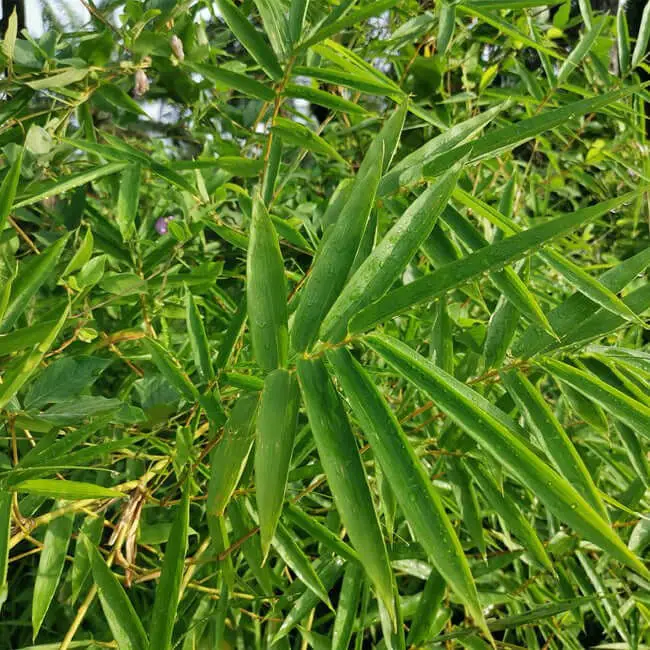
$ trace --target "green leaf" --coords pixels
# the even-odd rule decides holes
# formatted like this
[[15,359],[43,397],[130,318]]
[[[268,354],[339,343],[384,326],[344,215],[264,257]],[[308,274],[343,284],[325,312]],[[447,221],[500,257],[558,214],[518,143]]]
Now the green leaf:
[[645,57],[648,44],[650,40],[650,2],[646,2],[641,18],[634,50],[632,55],[631,68],[635,68],[641,63]]
[[311,590],[331,609],[333,609],[326,590],[312,565],[307,557],[294,540],[294,535],[280,521],[275,531],[275,535],[273,539],[273,544],[274,548],[283,560],[293,571],[304,584]]
[[456,4],[444,1],[439,4],[438,27],[436,47],[439,54],[444,56],[446,53],[451,43],[455,27],[456,9]]
[[124,241],[127,242],[132,239],[135,232],[135,222],[138,211],[141,177],[141,168],[139,163],[132,163],[127,166],[121,174],[117,204],[116,217],[117,223]]
[[457,261],[447,265],[405,286],[390,292],[384,297],[363,310],[352,320],[350,329],[352,333],[361,331],[418,303],[434,300],[449,291],[485,272],[497,269],[523,256],[554,238],[566,234],[578,226],[589,222],[633,199],[634,192],[575,212],[540,225],[481,249]]
[[[560,336],[563,341],[580,340],[576,334],[576,327],[579,334],[582,324],[597,313],[599,307],[582,293],[576,293],[549,313],[548,317],[554,331]],[[600,276],[599,280],[601,284],[613,292],[620,291],[650,265],[650,247],[620,263]],[[541,352],[548,351],[551,346],[556,346],[558,341],[535,326],[531,326],[518,338],[513,347],[513,353],[518,356],[527,358]]]
[[68,480],[46,479],[34,479],[20,482],[12,486],[12,491],[51,498],[67,500],[106,499],[123,498],[125,495],[120,491],[89,483]]
[[4,490],[0,492],[0,612],[7,598],[9,589],[7,579],[9,560],[9,549],[11,529],[12,493]]
[[432,630],[438,616],[445,592],[446,586],[446,582],[439,572],[433,568],[426,581],[417,610],[413,618],[407,639],[408,645],[415,645],[423,643],[435,636],[433,629]]
[[585,33],[564,61],[557,73],[557,77],[556,82],[558,86],[563,84],[577,67],[585,56],[590,52],[606,23],[606,17],[602,16]]
[[272,129],[272,133],[281,137],[283,141],[298,147],[307,149],[312,152],[331,157],[347,166],[347,164],[344,158],[338,153],[334,147],[306,126],[285,118],[279,117],[274,120]]
[[545,132],[565,125],[569,121],[587,113],[597,111],[637,91],[638,87],[630,86],[622,89],[568,104],[562,107],[543,112],[533,117],[496,129],[476,140],[459,145],[450,150],[435,155],[423,164],[422,173],[424,177],[433,177],[447,170],[453,164],[469,154],[468,165],[487,158],[491,158],[522,144]]
[[288,22],[288,27],[292,46],[299,42],[301,38],[305,19],[309,5],[309,0],[291,0]]
[[254,28],[240,9],[229,0],[217,0],[217,6],[221,15],[235,36],[269,77],[276,81],[282,78],[283,72],[274,53],[258,30]]
[[102,98],[117,108],[125,110],[136,115],[148,116],[145,110],[129,95],[118,85],[110,83],[105,83],[95,92]]
[[423,547],[431,560],[463,603],[478,625],[485,626],[474,583],[460,543],[439,497],[394,415],[368,376],[347,350],[341,348],[327,352],[327,356],[362,428],[406,518],[413,530],[415,538]]
[[63,71],[57,73],[34,81],[29,81],[25,84],[34,90],[55,89],[61,88],[80,81],[86,77],[89,71],[87,68],[68,68]]
[[284,265],[275,229],[260,196],[256,194],[254,198],[250,240],[247,258],[247,293],[248,315],[255,359],[261,368],[267,371],[286,366],[288,353],[287,294]]
[[11,212],[20,178],[21,171],[24,153],[24,149],[21,148],[17,158],[6,173],[0,185],[0,232],[5,229],[5,224]]
[[385,294],[397,279],[430,233],[451,195],[461,171],[461,167],[456,165],[435,183],[428,187],[398,220],[347,283],[329,311],[322,324],[320,338],[335,343],[345,337],[350,319],[362,309]]
[[53,519],[48,525],[43,542],[33,593],[32,610],[32,618],[33,638],[36,638],[52,601],[62,573],[68,546],[70,541],[74,519],[74,513],[67,513]]
[[94,246],[94,240],[91,228],[87,228],[83,239],[77,250],[69,262],[61,275],[63,278],[80,269],[90,260]]
[[270,373],[265,379],[257,422],[255,459],[256,495],[259,518],[262,555],[266,558],[282,509],[294,443],[299,405],[299,397],[298,386],[294,376],[281,368]]
[[636,400],[593,375],[585,371],[557,360],[547,358],[537,362],[539,366],[543,368],[556,379],[565,383],[602,407],[615,417],[638,433],[650,440],[650,407]]
[[183,63],[193,71],[216,83],[219,90],[228,90],[233,89],[238,91],[249,97],[254,97],[267,102],[272,102],[275,98],[275,94],[273,90],[260,82],[245,75],[233,71],[223,67],[217,67],[212,65],[202,64],[190,61]]
[[447,469],[454,493],[460,512],[463,523],[473,543],[478,549],[483,557],[486,553],[486,545],[483,531],[482,520],[475,488],[471,478],[461,459],[452,457],[447,459]]
[[21,194],[14,206],[14,209],[31,205],[49,197],[53,197],[98,179],[118,172],[124,169],[128,163],[122,162],[114,162],[108,164],[75,174],[68,175],[62,180],[55,179],[51,181],[41,183],[34,188],[35,191],[30,190],[25,194]]
[[420,181],[424,175],[424,166],[427,161],[450,150],[466,141],[482,129],[488,124],[507,107],[509,103],[501,103],[469,119],[455,125],[429,141],[402,159],[387,173],[382,177],[378,191],[379,196],[388,195],[407,185]]
[[186,324],[195,365],[204,380],[209,380],[214,378],[214,370],[212,364],[209,343],[201,315],[190,291],[186,288],[185,294]]
[[265,30],[274,51],[280,59],[287,59],[291,50],[291,40],[289,34],[289,25],[282,4],[274,0],[253,0],[262,18]]
[[630,66],[630,38],[625,6],[621,5],[618,9],[616,18],[617,32],[617,46],[619,66],[621,74],[626,74]]
[[500,375],[505,386],[535,434],[539,445],[567,481],[580,492],[583,497],[605,521],[609,520],[605,506],[600,497],[599,492],[584,462],[569,437],[536,387],[519,371],[513,370]]
[[346,566],[341,588],[332,637],[331,650],[348,650],[350,643],[360,601],[363,575],[363,571],[360,565],[356,563],[350,563]]
[[297,364],[298,377],[318,452],[340,515],[367,574],[388,611],[394,616],[393,605],[392,576],[387,554],[369,489],[365,470],[351,429],[341,401],[330,379],[322,361],[299,358]]
[[301,98],[315,104],[329,108],[334,111],[339,111],[347,113],[363,115],[368,112],[361,106],[353,102],[331,93],[308,86],[301,85],[287,84],[282,92],[284,96],[292,98]]
[[150,650],[169,650],[172,646],[172,634],[181,595],[181,587],[188,544],[188,536],[190,501],[190,490],[186,487],[178,507],[166,547],[151,617],[148,646]]
[[75,552],[73,564],[71,572],[71,586],[72,590],[71,601],[76,602],[90,574],[90,559],[87,546],[82,540],[87,537],[93,545],[99,545],[104,526],[104,520],[102,516],[95,516],[87,515],[81,528],[75,546]]
[[349,88],[367,94],[392,97],[397,96],[401,96],[401,92],[397,92],[392,85],[384,83],[373,76],[358,71],[352,72],[329,67],[297,66],[292,69],[295,76],[305,76],[329,83]]
[[553,564],[535,530],[517,506],[515,501],[510,495],[506,494],[502,486],[499,486],[489,473],[482,468],[479,463],[470,458],[466,465],[468,470],[485,496],[487,502],[498,514],[504,521],[506,525],[517,537],[526,551],[539,566],[547,570],[553,571]]
[[198,391],[187,375],[181,368],[179,364],[162,345],[151,339],[145,339],[143,343],[146,350],[151,356],[151,360],[168,382],[189,402],[193,402],[198,400]]
[[[278,631],[274,637],[271,645],[274,645],[281,639],[285,637],[294,626],[308,615],[309,611],[313,609],[319,602],[319,597],[312,591],[307,588],[295,602],[283,621]],[[342,573],[344,564],[342,560],[338,558],[332,558],[323,562],[319,568],[318,576],[325,589],[329,591],[334,585]]]
[[97,588],[101,605],[110,629],[120,650],[146,650],[148,646],[148,639],[139,617],[119,581],[107,565],[98,550],[85,536],[82,541],[87,547],[87,551],[90,561],[93,578]]
[[321,243],[306,283],[300,295],[300,301],[294,319],[291,332],[291,345],[295,351],[302,352],[308,349],[314,342],[323,319],[339,295],[344,285],[360,244],[373,203],[383,164],[383,151],[371,149],[366,159],[368,163],[367,175],[362,175],[363,165],[358,174],[348,201],[346,202],[329,234]]
[[225,426],[222,439],[213,451],[210,462],[211,472],[208,488],[208,501],[207,505],[208,513],[218,516],[223,514],[241,477],[253,443],[255,434],[255,422],[258,404],[258,395],[245,394],[238,399]]
[[331,22],[319,28],[317,27],[312,33],[308,35],[305,41],[299,44],[299,51],[312,46],[333,35],[338,33],[347,28],[357,25],[370,17],[378,15],[398,4],[400,0],[377,0],[369,5],[342,16],[337,20]]
[[57,262],[68,240],[68,234],[60,238],[42,254],[31,256],[29,260],[20,266],[20,270],[12,286],[11,296],[0,327],[0,333],[5,333],[9,331],[23,313],[31,299],[46,282],[52,279]]
[[2,376],[3,382],[0,386],[0,409],[4,408],[36,370],[46,352],[48,352],[54,341],[63,327],[68,317],[69,309],[66,304],[66,307],[58,320],[44,332],[44,336],[31,352],[27,353],[21,363],[11,370],[8,371]]
[[648,571],[638,558],[629,552],[618,536],[569,483],[554,472],[539,458],[525,441],[524,434],[514,422],[479,394],[437,368],[400,341],[385,336],[373,335],[365,339],[366,343],[396,370],[420,389],[441,409],[452,417],[476,441],[546,505],[548,509],[586,538],[641,575],[650,575]]

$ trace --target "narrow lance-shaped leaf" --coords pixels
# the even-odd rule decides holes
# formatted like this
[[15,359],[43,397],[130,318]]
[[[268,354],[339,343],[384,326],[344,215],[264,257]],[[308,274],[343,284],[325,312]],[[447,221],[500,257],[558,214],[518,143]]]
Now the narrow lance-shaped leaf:
[[650,440],[650,407],[636,400],[593,375],[585,371],[557,360],[545,358],[537,363],[555,378],[567,384],[601,406],[615,417],[646,438]]
[[86,544],[94,581],[97,587],[100,602],[109,627],[120,650],[148,650],[148,638],[140,620],[133,606],[119,581],[107,565],[97,548],[85,536],[82,542]]
[[172,634],[181,595],[181,584],[184,569],[188,543],[190,492],[186,485],[183,495],[179,504],[166,547],[152,612],[149,637],[149,650],[169,650],[172,646]]
[[364,309],[351,321],[350,333],[361,331],[384,319],[399,313],[415,304],[436,299],[448,291],[485,272],[497,269],[523,256],[554,238],[565,234],[578,226],[589,222],[631,200],[637,194],[635,192],[577,211],[570,215],[560,217],[481,249],[457,261],[444,266],[430,274],[416,280],[408,285],[392,291],[379,300]]
[[99,544],[104,526],[104,520],[102,515],[98,516],[87,515],[79,532],[76,539],[75,552],[73,564],[71,572],[71,585],[72,591],[71,600],[73,603],[77,601],[82,589],[88,578],[91,570],[87,546],[83,541],[84,536],[88,538],[93,545]]
[[18,275],[13,283],[11,295],[0,328],[0,334],[8,332],[22,314],[30,300],[43,285],[47,281],[52,278],[57,263],[68,240],[68,235],[64,235],[53,244],[42,254],[33,256],[24,264],[20,268]]
[[594,112],[619,100],[638,90],[638,87],[630,86],[623,89],[575,102],[559,108],[544,112],[516,123],[494,130],[478,139],[455,147],[449,151],[442,152],[427,161],[423,166],[423,177],[433,177],[447,170],[452,164],[469,154],[468,164],[472,164],[486,158],[494,157],[500,153],[511,149],[545,132],[566,124],[568,120],[576,118],[587,113]]
[[117,490],[91,483],[68,480],[48,479],[29,479],[11,486],[12,491],[45,497],[67,500],[108,499],[123,498],[125,494]]
[[5,373],[2,378],[3,382],[0,386],[0,409],[4,408],[14,396],[27,381],[37,368],[44,356],[49,350],[65,323],[69,313],[69,308],[67,304],[60,318],[44,332],[42,340],[35,346],[33,350],[26,354],[24,360],[14,369]]
[[400,160],[381,180],[378,191],[379,196],[384,196],[391,193],[404,186],[420,180],[423,176],[423,165],[430,159],[447,151],[464,142],[477,133],[494,119],[509,103],[504,102],[481,113],[469,119],[454,125]]
[[15,198],[21,171],[24,152],[22,147],[16,159],[7,172],[0,186],[0,233],[4,228],[7,220],[11,212],[12,206]]
[[259,400],[257,395],[246,394],[238,399],[225,426],[223,436],[219,444],[215,448],[211,457],[211,475],[208,488],[208,512],[212,515],[222,515],[241,477],[254,440],[255,428],[255,417]]
[[147,351],[151,356],[151,360],[168,382],[187,400],[191,402],[198,399],[198,392],[196,388],[192,383],[187,375],[181,368],[179,364],[161,344],[151,339],[145,339],[143,343]]
[[247,96],[256,98],[268,102],[272,102],[275,98],[275,94],[272,88],[246,75],[238,73],[223,67],[187,61],[183,63],[193,71],[216,83],[219,90],[223,89],[239,91]]
[[277,117],[274,121],[272,129],[272,133],[279,136],[286,142],[319,154],[330,157],[346,165],[348,164],[338,151],[323,138],[315,133],[307,127],[294,121],[281,117]]
[[630,37],[626,12],[626,6],[621,4],[618,9],[616,18],[617,34],[617,46],[619,66],[621,74],[626,74],[630,66]]
[[573,49],[569,55],[564,61],[557,74],[556,84],[560,85],[564,83],[586,55],[588,54],[606,23],[607,18],[603,15],[587,31]]
[[[47,527],[40,555],[38,570],[34,586],[32,606],[32,616],[33,638],[36,638],[52,601],[62,573],[68,546],[71,537],[74,518],[74,513],[67,513],[52,520]],[[59,503],[55,508],[63,505]]]
[[288,22],[289,26],[289,30],[292,46],[299,42],[301,38],[305,18],[309,4],[309,0],[291,0]]
[[597,488],[584,462],[565,431],[542,396],[532,383],[520,371],[514,370],[501,374],[501,379],[535,433],[540,444],[561,474],[576,488],[604,520],[608,520],[608,515]]
[[135,232],[135,220],[137,215],[140,191],[141,173],[141,166],[137,163],[130,163],[121,174],[117,204],[116,217],[117,223],[125,243],[130,240]]
[[436,47],[438,53],[443,56],[446,54],[452,39],[455,25],[456,11],[455,3],[443,1],[438,5],[439,9],[438,18],[438,27]]
[[262,554],[265,559],[282,509],[294,442],[299,404],[299,392],[295,377],[285,370],[280,369],[270,373],[265,379],[257,422],[257,434],[255,452],[256,497],[259,517]]
[[483,533],[482,520],[475,488],[470,476],[461,460],[456,457],[449,457],[447,461],[448,474],[453,485],[456,500],[459,506],[463,523],[472,541],[484,557],[487,550]]
[[121,171],[126,167],[128,163],[122,162],[113,162],[108,164],[75,174],[69,175],[62,180],[57,179],[42,183],[35,187],[33,192],[31,187],[25,195],[20,195],[17,202],[15,203],[14,208],[24,207],[38,202],[49,197],[56,196],[65,192],[103,177]]
[[[288,613],[285,617],[278,631],[274,637],[272,643],[274,645],[286,636],[292,628],[308,615],[308,614],[319,602],[319,598],[313,591],[306,589],[301,596],[297,599]],[[318,571],[318,576],[327,591],[331,590],[340,576],[343,570],[344,562],[339,558],[333,558],[323,562]]]
[[634,68],[638,66],[642,61],[644,59],[650,38],[650,2],[646,2],[642,15],[637,36],[637,38],[632,56],[631,66]]
[[431,572],[427,579],[415,614],[413,618],[407,639],[408,645],[415,645],[423,643],[434,637],[435,633],[432,628],[438,616],[445,592],[446,587],[446,583],[443,577],[437,570],[432,568]]
[[277,81],[282,77],[282,69],[274,53],[258,30],[254,28],[240,9],[229,0],[217,0],[217,6],[222,16],[236,37],[270,78]]
[[513,421],[479,394],[434,366],[423,357],[401,342],[386,336],[372,335],[365,339],[366,343],[396,370],[421,390],[465,429],[483,448],[500,462],[544,503],[548,509],[586,538],[640,574],[650,577],[650,573],[634,554],[630,553],[618,536],[569,483],[558,475],[539,458],[525,441],[524,435]]
[[319,248],[309,276],[300,296],[300,301],[295,315],[291,332],[291,345],[296,352],[303,352],[312,345],[317,335],[322,320],[340,293],[356,254],[373,204],[382,166],[383,152],[380,151],[366,177],[357,177],[350,196],[331,231]]
[[195,364],[204,380],[208,380],[214,378],[214,371],[211,359],[209,343],[201,315],[191,293],[186,286],[185,298],[186,308],[186,323]]
[[296,574],[301,581],[312,591],[331,609],[333,608],[326,590],[312,565],[307,557],[294,540],[294,535],[279,521],[275,534],[273,544],[275,549],[284,561]]
[[360,601],[363,573],[361,566],[356,563],[348,563],[345,569],[333,630],[331,650],[348,650]]
[[506,525],[518,538],[522,545],[535,561],[544,569],[553,570],[553,565],[546,551],[535,530],[522,513],[513,499],[509,495],[505,494],[503,490],[490,475],[474,460],[470,459],[466,466],[479,487],[483,492],[488,503],[504,521]]
[[248,315],[255,357],[260,367],[267,371],[286,366],[288,350],[287,295],[284,265],[275,229],[260,196],[256,195],[254,199],[250,241],[247,258],[247,295]]
[[9,561],[9,546],[11,531],[11,522],[12,496],[10,492],[4,490],[0,492],[0,613],[8,594],[8,588],[7,577]]
[[327,358],[331,363],[358,420],[407,520],[413,529],[416,539],[424,548],[432,562],[461,600],[476,623],[484,628],[485,624],[479,604],[476,589],[460,543],[439,497],[394,415],[368,376],[347,350],[342,348],[327,352]]
[[[584,323],[597,312],[598,306],[582,293],[575,293],[548,314],[549,319],[555,332],[564,340],[569,336],[575,333],[576,325]],[[600,283],[614,293],[620,291],[628,284],[650,264],[650,246],[639,253],[625,260],[602,274],[599,278]],[[530,326],[517,340],[513,346],[513,353],[517,356],[527,358],[548,349],[551,345],[556,345],[557,341],[534,326]]]
[[300,384],[312,430],[327,479],[343,522],[368,576],[375,587],[378,597],[383,600],[388,610],[392,611],[393,604],[392,585],[392,576],[387,553],[367,481],[366,472],[360,458],[359,451],[341,401],[329,377],[323,362],[319,359],[309,360],[299,358],[297,367]]
[[[550,325],[541,307],[529,289],[512,268],[506,267],[505,269],[491,272],[489,276],[492,282],[511,302],[517,309],[542,326],[546,331],[550,331]],[[451,206],[447,206],[441,217],[449,227],[470,250],[475,251],[490,245],[470,221]],[[458,187],[453,194],[465,194]]]
[[354,314],[387,292],[433,229],[437,219],[447,203],[462,168],[458,164],[422,193],[395,224],[347,283],[325,318],[321,327],[321,339],[335,342],[340,340],[346,335],[347,325]]
[[289,55],[291,48],[291,39],[289,33],[289,27],[286,14],[283,6],[274,0],[254,0],[256,6],[261,16],[265,31],[275,52],[280,59],[286,59]]

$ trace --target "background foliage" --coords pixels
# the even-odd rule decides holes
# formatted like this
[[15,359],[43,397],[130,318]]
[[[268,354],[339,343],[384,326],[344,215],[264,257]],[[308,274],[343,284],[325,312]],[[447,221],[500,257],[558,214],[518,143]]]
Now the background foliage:
[[372,1],[129,1],[88,4],[90,23],[63,30],[57,24],[36,39],[5,15],[0,143],[3,165],[0,193],[0,427],[0,647],[5,648],[399,648],[411,647],[642,648],[650,646],[649,500],[650,364],[646,326],[650,163],[646,115],[650,4],[633,19],[598,13],[586,0],[545,5],[536,0],[466,0],[460,3]]

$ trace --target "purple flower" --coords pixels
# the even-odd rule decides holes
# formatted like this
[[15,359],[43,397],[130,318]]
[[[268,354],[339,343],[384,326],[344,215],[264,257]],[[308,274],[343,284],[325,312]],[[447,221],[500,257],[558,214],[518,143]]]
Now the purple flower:
[[155,225],[155,229],[160,235],[164,235],[168,233],[168,222],[177,218],[173,215],[169,215],[171,216],[161,217],[156,221]]

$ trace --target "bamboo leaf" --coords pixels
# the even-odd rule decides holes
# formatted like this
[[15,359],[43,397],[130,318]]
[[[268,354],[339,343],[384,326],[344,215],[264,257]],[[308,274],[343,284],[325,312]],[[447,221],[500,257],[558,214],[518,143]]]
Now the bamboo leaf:
[[332,639],[331,650],[348,650],[352,636],[354,623],[360,603],[363,573],[361,566],[356,563],[349,563],[345,569],[334,625]]
[[275,370],[265,378],[257,424],[255,458],[256,494],[259,517],[262,554],[266,558],[282,509],[293,448],[296,429],[299,400],[298,386],[294,376],[283,370]]
[[281,137],[284,142],[303,148],[315,153],[330,157],[346,165],[346,161],[336,150],[336,149],[320,136],[307,127],[286,118],[279,117],[274,120],[272,129],[272,133]]
[[229,0],[217,0],[217,5],[221,15],[235,36],[270,78],[277,81],[282,77],[282,70],[274,53],[262,36],[251,24],[241,10]]
[[32,618],[33,638],[36,638],[52,601],[62,573],[67,550],[71,537],[74,518],[74,513],[67,513],[54,519],[49,524],[46,531],[41,551],[34,589],[32,607]]
[[18,275],[13,283],[11,294],[0,328],[0,333],[7,333],[23,313],[31,299],[45,283],[53,277],[54,270],[68,240],[68,235],[60,238],[43,253],[37,256],[33,256],[21,266]]
[[260,196],[256,196],[253,203],[253,213],[250,242],[247,259],[247,294],[248,314],[255,356],[259,365],[267,371],[286,366],[288,350],[288,336],[286,298],[287,293],[284,266],[275,230]]
[[462,383],[438,369],[403,343],[389,337],[374,335],[365,338],[368,345],[379,354],[396,370],[412,382],[465,429],[490,454],[501,463],[545,504],[547,508],[585,537],[640,574],[649,575],[647,570],[637,557],[630,553],[616,534],[568,482],[543,463],[525,441],[518,427],[497,408]]
[[116,214],[116,220],[124,241],[127,242],[132,238],[135,232],[135,220],[137,215],[140,190],[141,174],[141,166],[137,163],[132,163],[127,166],[121,174]]
[[631,194],[590,207],[540,225],[481,249],[464,258],[443,267],[424,277],[393,291],[363,310],[351,321],[350,333],[359,332],[413,305],[438,298],[451,289],[455,288],[485,272],[497,269],[529,253],[556,237],[566,234],[578,226],[589,222],[622,205],[631,199]]
[[123,498],[125,495],[120,491],[90,483],[67,480],[63,481],[54,479],[30,479],[18,483],[12,486],[12,490],[16,492],[52,498],[68,500],[105,499]]
[[348,323],[353,315],[386,293],[431,232],[438,217],[444,208],[460,175],[461,167],[455,166],[435,183],[425,190],[394,225],[346,284],[323,321],[320,338],[332,342],[337,342],[346,336]]
[[638,31],[637,38],[632,56],[631,64],[631,68],[635,68],[641,63],[645,57],[648,44],[650,40],[650,2],[646,2],[640,22]]
[[24,153],[24,148],[21,148],[17,158],[6,173],[0,185],[0,233],[4,228],[7,220],[11,212],[17,190],[21,172]]
[[100,602],[110,629],[120,650],[146,650],[148,646],[148,638],[140,620],[133,606],[121,585],[104,560],[98,550],[85,536],[82,541],[87,547],[93,578],[97,588]]
[[186,286],[185,296],[186,318],[186,323],[193,355],[195,365],[199,371],[204,380],[209,380],[214,378],[214,371],[212,363],[209,344],[203,321],[200,313],[192,295]]
[[284,59],[288,58],[291,48],[291,39],[289,35],[289,27],[286,15],[284,13],[284,9],[281,4],[272,0],[254,0],[256,6],[262,18],[265,30],[271,44],[276,54],[280,59]]
[[256,80],[251,78],[246,75],[238,73],[223,67],[218,67],[186,60],[185,65],[195,72],[216,83],[218,89],[233,89],[238,91],[249,97],[253,97],[268,102],[274,101],[275,97],[273,89]]
[[146,350],[150,355],[153,363],[169,383],[187,400],[191,402],[198,400],[198,392],[196,388],[192,383],[187,375],[181,368],[179,364],[161,344],[151,339],[145,339],[143,342]]
[[10,492],[4,490],[0,492],[0,612],[7,598],[9,589],[7,579],[9,560],[9,548],[11,532],[11,522],[12,496]]
[[244,395],[238,399],[224,428],[223,436],[219,444],[215,447],[210,460],[211,472],[208,490],[208,512],[212,515],[219,516],[223,514],[241,477],[254,440],[255,428],[255,421],[258,404],[258,395]]
[[560,473],[574,486],[604,520],[608,519],[607,511],[600,497],[599,492],[584,462],[565,431],[537,389],[520,371],[508,371],[500,375],[507,389],[517,404],[520,410],[535,433],[539,443]]
[[189,511],[190,499],[189,490],[186,488],[179,504],[166,547],[159,581],[153,606],[149,635],[149,650],[167,650],[172,647],[172,634],[181,595],[181,583],[183,575],[188,543]]
[[353,545],[368,576],[375,587],[378,596],[393,615],[392,577],[388,557],[368,486],[366,473],[360,458],[358,449],[341,401],[321,360],[299,359],[297,366],[298,376],[310,423],[321,461],[325,470],[330,488]]
[[341,348],[327,353],[328,359],[331,363],[358,420],[388,481],[394,492],[401,509],[413,529],[416,538],[423,546],[432,562],[464,604],[468,612],[479,626],[485,626],[473,580],[459,541],[444,510],[442,503],[392,412],[362,368],[345,349]]
[[646,438],[650,438],[650,407],[636,400],[586,371],[579,369],[557,360],[545,358],[537,363],[554,377],[565,383],[602,407],[622,422]]

